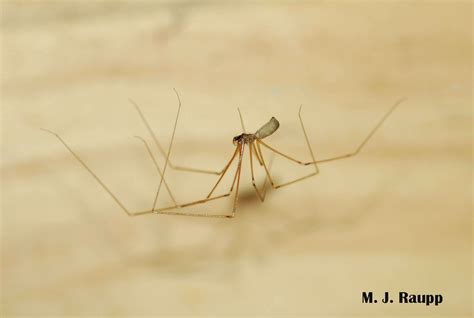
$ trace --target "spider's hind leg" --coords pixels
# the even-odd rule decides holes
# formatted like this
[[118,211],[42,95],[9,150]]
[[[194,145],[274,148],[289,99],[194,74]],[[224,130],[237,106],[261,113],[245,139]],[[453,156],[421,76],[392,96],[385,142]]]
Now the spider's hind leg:
[[[266,173],[268,180],[273,188],[277,189],[306,179],[313,176],[318,175],[319,171],[311,145],[308,138],[304,124],[302,119],[301,112],[302,107],[300,106],[299,112],[298,114],[300,122],[301,127],[304,134],[306,143],[312,160],[311,162],[303,162],[285,154],[272,147],[268,145],[260,139],[256,139],[256,151],[260,157]],[[300,165],[314,165],[315,171],[302,177],[280,184],[275,184],[271,177],[269,169],[266,164],[263,155],[260,145],[262,145],[276,154],[281,156]]]

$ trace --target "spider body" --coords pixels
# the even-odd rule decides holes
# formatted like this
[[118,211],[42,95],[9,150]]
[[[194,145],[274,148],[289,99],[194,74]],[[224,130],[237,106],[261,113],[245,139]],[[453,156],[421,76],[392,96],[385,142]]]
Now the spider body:
[[268,122],[259,129],[256,133],[252,134],[243,133],[233,138],[233,143],[234,145],[241,144],[239,145],[246,144],[250,144],[254,143],[255,140],[259,140],[267,137],[274,133],[279,127],[279,123],[277,119],[273,116]]

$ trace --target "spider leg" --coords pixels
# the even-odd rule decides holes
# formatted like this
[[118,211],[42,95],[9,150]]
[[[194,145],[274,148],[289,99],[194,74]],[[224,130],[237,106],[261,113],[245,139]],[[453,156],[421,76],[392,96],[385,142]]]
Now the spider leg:
[[[266,193],[266,186],[267,178],[265,178],[264,183],[262,187],[262,191],[261,193],[257,186],[255,181],[253,163],[253,157],[254,153],[257,158],[258,158],[257,151],[254,147],[255,147],[253,143],[249,143],[249,151],[250,162],[251,172],[252,184],[257,194],[257,195],[262,202],[264,202]],[[263,166],[263,161],[260,161],[260,158],[259,161]]]
[[[137,104],[133,100],[129,99],[129,100],[135,108],[139,115],[141,120],[145,126],[153,140],[156,147],[164,158],[168,157],[164,149],[158,140],[154,132],[143,113]],[[214,171],[210,170],[193,168],[181,166],[174,164],[169,158],[169,164],[170,168],[177,170],[190,172],[197,173],[220,175],[223,171]],[[178,98],[179,104],[181,107],[181,102],[175,89],[175,92]]]
[[[232,186],[229,192],[225,194],[214,197],[208,197],[204,199],[190,202],[168,207],[157,209],[145,211],[137,212],[139,214],[145,214],[150,213],[170,215],[188,216],[199,217],[224,218],[233,218],[237,209],[238,197],[240,182],[242,159],[244,152],[244,145],[239,145],[238,150],[240,147],[239,155],[239,159]],[[232,193],[235,188],[235,193],[234,197],[233,206],[231,214],[225,213],[221,214],[199,213],[187,212],[171,211],[169,210],[173,210],[186,207],[205,203],[214,200],[222,198],[227,197]]]
[[265,162],[261,149],[260,144],[266,147],[275,153],[288,159],[301,165],[306,165],[306,164],[285,154],[284,154],[263,142],[260,138],[255,141],[257,153],[259,154],[260,158],[265,170],[268,179],[272,187],[276,189],[304,180],[308,178],[316,175],[319,173],[319,169],[317,165],[313,151],[307,135],[305,127],[302,119],[301,112],[302,107],[300,107],[298,114],[300,122],[301,127],[304,134],[306,143],[312,159],[312,164],[314,165],[315,171],[302,177],[277,185],[276,185],[272,179],[268,168]]
[[102,187],[112,198],[120,207],[126,214],[130,216],[134,215],[132,211],[131,213],[123,204],[118,198],[105,184],[93,171],[82,159],[76,152],[74,152],[62,138],[60,135],[53,131],[41,128],[42,130],[47,132],[55,136],[66,148],[75,158],[92,176]]
[[[163,177],[163,173],[162,172],[148,144],[143,138],[139,136],[135,136],[135,137],[143,142],[149,155],[152,160],[155,167],[155,168],[160,176],[161,177]],[[165,179],[163,178],[163,182],[170,197],[174,204],[177,204],[176,200],[169,187]]]
[[[226,173],[228,169],[234,160],[238,152],[239,148],[239,146],[237,146],[232,157],[231,158],[225,166],[219,178],[207,196],[207,198],[211,197],[212,194],[215,190],[219,184]],[[235,177],[234,178],[235,180]]]

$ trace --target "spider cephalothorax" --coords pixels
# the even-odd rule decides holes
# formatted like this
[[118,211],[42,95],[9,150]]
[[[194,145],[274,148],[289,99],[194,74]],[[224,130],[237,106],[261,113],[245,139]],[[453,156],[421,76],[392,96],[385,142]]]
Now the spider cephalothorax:
[[233,138],[233,143],[234,145],[241,144],[249,144],[253,142],[256,139],[255,134],[249,134],[243,133]]
[[248,144],[252,143],[256,140],[258,139],[262,139],[267,137],[274,133],[279,127],[279,123],[277,119],[273,116],[268,122],[259,129],[256,133],[252,134],[243,133],[233,138],[233,143],[234,145],[241,144]]

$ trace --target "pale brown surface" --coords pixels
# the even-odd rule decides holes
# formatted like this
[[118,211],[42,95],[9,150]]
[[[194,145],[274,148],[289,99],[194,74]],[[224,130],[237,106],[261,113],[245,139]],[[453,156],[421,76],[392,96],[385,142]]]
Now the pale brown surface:
[[[472,10],[470,2],[410,3],[367,2],[226,4],[193,4],[86,2],[2,1],[2,315],[153,315],[164,314],[219,315],[305,314],[314,315],[470,315],[472,311],[471,275],[472,183],[471,131],[472,79]],[[142,107],[163,143],[168,143],[177,104],[172,88],[177,87],[183,102],[173,159],[180,164],[219,169],[232,153],[232,137],[241,132],[236,107],[241,107],[248,130],[256,130],[272,116],[279,118],[282,127],[267,142],[301,159],[309,159],[296,115],[300,104],[316,156],[321,158],[350,151],[391,104],[404,95],[408,98],[357,158],[321,165],[321,175],[284,189],[270,191],[263,205],[255,198],[247,172],[242,175],[241,196],[237,217],[233,221],[152,215],[129,219],[55,138],[39,130],[40,126],[58,131],[119,196],[130,209],[149,209],[157,181],[151,162],[133,134],[148,137],[128,99],[133,97]],[[442,293],[445,302],[439,306],[361,304],[361,291],[385,292]],[[169,172],[168,177],[181,202],[204,196],[215,178]],[[274,165],[275,178],[283,182],[306,171],[277,158]]]

